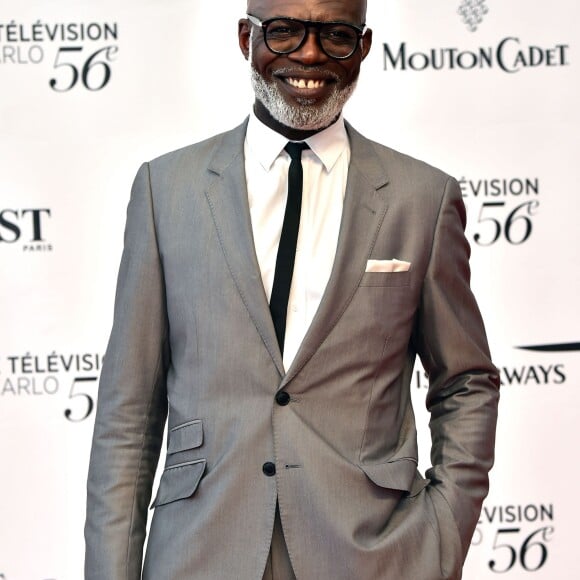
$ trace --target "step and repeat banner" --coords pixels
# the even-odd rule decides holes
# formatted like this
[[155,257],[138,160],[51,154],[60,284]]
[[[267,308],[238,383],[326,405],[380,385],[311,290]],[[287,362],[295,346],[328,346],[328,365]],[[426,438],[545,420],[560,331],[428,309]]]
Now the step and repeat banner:
[[[253,103],[247,64],[237,46],[237,20],[244,15],[245,1],[151,0],[56,0],[52,2],[3,0],[0,18],[0,404],[0,580],[78,580],[82,578],[85,483],[99,375],[112,318],[115,280],[121,253],[125,212],[133,176],[142,161],[237,125]],[[560,580],[580,578],[580,553],[577,547],[580,513],[575,483],[580,475],[577,447],[580,401],[580,269],[578,265],[578,176],[580,141],[580,61],[578,55],[580,7],[575,0],[369,0],[368,24],[374,29],[374,43],[345,116],[365,135],[440,167],[459,179],[468,213],[467,235],[472,247],[472,283],[486,321],[492,352],[502,380],[496,466],[463,575],[467,580],[506,579]],[[428,415],[423,406],[428,381],[418,365],[412,386],[420,438],[422,470],[429,466]]]

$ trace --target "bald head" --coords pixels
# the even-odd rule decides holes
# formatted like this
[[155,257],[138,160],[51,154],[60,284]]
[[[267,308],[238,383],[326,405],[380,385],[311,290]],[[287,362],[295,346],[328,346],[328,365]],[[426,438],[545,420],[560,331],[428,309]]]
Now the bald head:
[[286,0],[281,2],[276,0],[247,0],[247,13],[263,18],[274,16],[288,15],[290,11],[299,10],[310,15],[303,17],[312,20],[324,20],[328,19],[327,14],[343,11],[356,16],[356,24],[366,24],[367,0]]

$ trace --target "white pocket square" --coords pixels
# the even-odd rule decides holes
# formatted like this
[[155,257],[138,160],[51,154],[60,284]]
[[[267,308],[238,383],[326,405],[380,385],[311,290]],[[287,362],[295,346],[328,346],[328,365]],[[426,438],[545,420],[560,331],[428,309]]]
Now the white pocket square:
[[411,263],[409,262],[396,259],[391,259],[389,260],[368,260],[366,266],[366,272],[405,272],[410,269]]

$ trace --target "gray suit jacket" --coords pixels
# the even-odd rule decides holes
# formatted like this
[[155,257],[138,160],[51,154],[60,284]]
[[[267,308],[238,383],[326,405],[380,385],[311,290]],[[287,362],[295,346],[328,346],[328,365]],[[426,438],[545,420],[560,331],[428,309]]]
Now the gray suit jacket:
[[[234,130],[144,164],[136,177],[129,206],[113,327],[101,379],[88,482],[86,578],[90,580],[177,580],[260,580],[268,554],[277,500],[293,567],[299,580],[430,580],[461,577],[461,569],[488,485],[488,471],[492,467],[499,380],[490,358],[480,314],[469,287],[468,246],[463,234],[464,208],[456,181],[434,168],[365,139],[349,126],[351,161],[335,263],[323,300],[291,367],[285,374],[255,254],[244,174],[244,124]],[[431,412],[432,464],[424,479],[418,472],[416,433],[409,386],[417,353],[431,379],[426,402]],[[166,466],[153,505],[155,509],[142,571],[142,559],[148,508],[167,415],[168,443]],[[365,273],[366,260],[394,258],[412,262],[409,272]],[[282,389],[292,397],[289,405],[277,405],[274,395]],[[277,465],[275,477],[264,476],[262,465],[269,460]]]

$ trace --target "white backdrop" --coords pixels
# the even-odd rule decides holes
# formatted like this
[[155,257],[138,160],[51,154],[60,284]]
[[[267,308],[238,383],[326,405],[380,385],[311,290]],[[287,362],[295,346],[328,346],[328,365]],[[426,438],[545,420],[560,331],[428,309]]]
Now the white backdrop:
[[[79,580],[82,576],[85,483],[98,375],[111,323],[115,282],[130,184],[141,161],[239,124],[252,103],[246,65],[237,47],[236,26],[246,6],[243,0],[204,2],[189,0],[56,0],[52,2],[3,0],[0,21],[0,498],[0,580]],[[496,458],[491,487],[465,568],[466,580],[495,578],[572,579],[580,577],[580,558],[575,539],[580,517],[575,484],[580,473],[575,445],[580,400],[579,319],[580,271],[576,257],[580,236],[577,231],[576,177],[580,142],[580,82],[576,51],[580,8],[575,0],[387,0],[370,0],[368,21],[374,32],[374,45],[345,116],[367,136],[437,165],[460,179],[468,212],[467,234],[472,245],[473,286],[486,321],[493,355],[503,380]],[[419,368],[413,388],[424,468],[428,465],[428,417],[424,410],[425,380]]]

